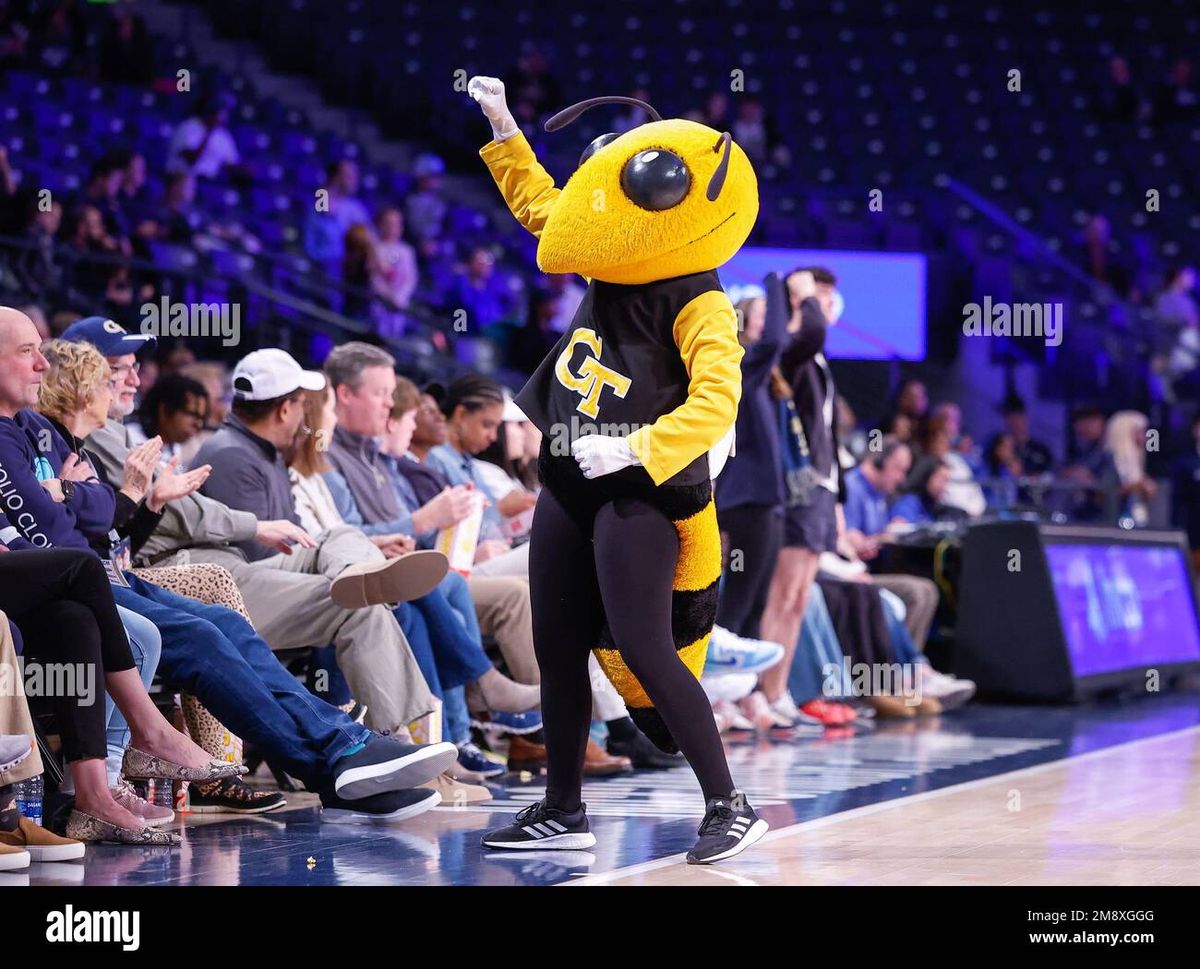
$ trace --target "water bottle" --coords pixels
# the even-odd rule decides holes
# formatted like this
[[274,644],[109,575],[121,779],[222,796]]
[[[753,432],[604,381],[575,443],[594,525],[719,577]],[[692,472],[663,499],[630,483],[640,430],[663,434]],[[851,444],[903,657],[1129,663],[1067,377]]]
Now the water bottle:
[[152,801],[155,805],[169,809],[173,809],[175,801],[174,794],[174,787],[172,781],[163,779],[156,779],[153,784],[153,794]]
[[40,826],[42,822],[44,785],[42,774],[16,784],[16,802],[19,812],[35,824]]

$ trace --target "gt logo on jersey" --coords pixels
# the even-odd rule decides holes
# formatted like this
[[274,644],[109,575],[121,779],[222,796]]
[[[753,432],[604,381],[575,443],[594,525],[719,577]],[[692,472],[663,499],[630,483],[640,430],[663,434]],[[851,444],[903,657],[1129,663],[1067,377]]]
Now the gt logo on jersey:
[[[576,409],[592,419],[598,416],[600,397],[605,387],[611,388],[618,398],[624,398],[631,385],[631,379],[601,364],[598,359],[602,351],[602,341],[592,329],[580,328],[573,332],[567,345],[557,359],[555,366],[555,376],[564,387],[579,394],[582,398]],[[592,355],[586,357],[576,373],[571,370],[570,364],[575,348],[581,344],[588,348]]]

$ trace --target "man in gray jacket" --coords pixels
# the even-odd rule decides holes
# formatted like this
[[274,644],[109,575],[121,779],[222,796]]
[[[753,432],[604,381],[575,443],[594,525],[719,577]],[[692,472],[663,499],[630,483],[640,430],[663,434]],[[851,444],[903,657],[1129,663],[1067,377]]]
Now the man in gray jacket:
[[[199,493],[168,504],[160,524],[139,554],[139,564],[166,566],[208,561],[224,566],[234,576],[256,630],[276,650],[335,643],[338,663],[356,700],[367,708],[366,725],[379,733],[406,735],[407,724],[435,710],[435,699],[389,606],[372,603],[361,608],[341,608],[330,595],[337,581],[357,587],[362,569],[388,568],[382,553],[362,533],[350,528],[331,530],[320,542],[289,520],[259,521],[254,514],[233,509]],[[114,488],[122,486],[125,458],[131,446],[122,419],[132,413],[139,381],[136,354],[154,338],[129,333],[113,321],[95,317],[76,322],[63,335],[63,339],[94,344],[112,366],[114,392],[107,425],[87,438],[88,451],[102,463]],[[254,542],[274,549],[279,553],[250,563],[236,544]]]

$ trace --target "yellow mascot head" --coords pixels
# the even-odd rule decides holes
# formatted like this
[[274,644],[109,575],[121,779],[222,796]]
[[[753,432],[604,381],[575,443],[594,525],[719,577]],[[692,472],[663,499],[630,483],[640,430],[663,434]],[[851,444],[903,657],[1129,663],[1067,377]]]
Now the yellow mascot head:
[[640,284],[715,269],[736,254],[755,224],[759,206],[756,176],[747,156],[728,134],[685,119],[662,120],[651,106],[631,98],[599,97],[575,104],[546,121],[547,132],[564,127],[589,108],[602,103],[633,103],[654,119],[620,135],[609,133],[596,138],[584,151],[578,167],[558,195],[539,239],[537,265],[546,273],[574,273],[611,283]]

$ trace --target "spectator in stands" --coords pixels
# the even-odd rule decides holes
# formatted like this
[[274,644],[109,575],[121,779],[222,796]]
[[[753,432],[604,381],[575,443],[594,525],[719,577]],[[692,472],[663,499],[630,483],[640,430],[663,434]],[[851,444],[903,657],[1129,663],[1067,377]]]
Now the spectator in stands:
[[1120,411],[1110,416],[1105,429],[1104,447],[1111,456],[1119,484],[1120,515],[1131,520],[1138,527],[1146,527],[1150,520],[1149,503],[1157,492],[1157,484],[1146,472],[1148,418],[1144,414],[1134,411]]
[[414,166],[413,175],[416,180],[415,187],[405,201],[405,218],[409,231],[417,246],[418,253],[422,259],[430,259],[438,255],[443,235],[447,204],[441,193],[441,179],[446,167],[444,161],[436,155],[426,153],[417,157]]
[[1183,265],[1176,265],[1169,270],[1164,289],[1155,302],[1155,311],[1160,321],[1164,325],[1171,336],[1177,336],[1184,328],[1200,326],[1200,312],[1193,296],[1196,280],[1196,273],[1194,267]]
[[[487,500],[476,561],[481,563],[509,552],[511,544],[502,527],[503,519],[521,514],[535,504],[535,496],[520,490],[511,490],[503,494],[493,493],[480,469],[481,462],[476,456],[494,443],[498,435],[504,412],[504,396],[502,388],[489,378],[471,374],[459,378],[450,385],[442,402],[442,409],[446,417],[447,441],[429,451],[426,463],[437,469],[453,484],[469,485],[479,490]],[[521,554],[522,561],[526,560],[526,547]]]
[[747,348],[741,362],[742,392],[736,427],[738,445],[714,483],[714,497],[722,539],[729,547],[744,550],[744,568],[726,572],[716,619],[719,625],[739,637],[758,639],[759,626],[782,537],[783,473],[779,452],[778,411],[770,392],[772,372],[782,351],[790,311],[782,281],[773,273],[766,281],[767,295],[740,300],[735,308],[739,318],[739,341]]
[[100,46],[99,61],[100,76],[104,81],[131,84],[149,84],[154,78],[154,66],[151,41],[143,17],[128,6],[118,5],[112,8],[112,17]]
[[979,448],[971,435],[963,430],[962,411],[958,404],[951,401],[942,401],[933,408],[930,416],[944,419],[951,441],[951,448],[962,456],[973,472],[977,472],[983,467]]
[[1196,566],[1200,569],[1200,413],[1191,420],[1191,440],[1188,449],[1175,459],[1170,471],[1172,508],[1171,522],[1174,527],[1185,529]]
[[467,327],[478,328],[507,319],[514,309],[511,291],[502,279],[495,275],[495,256],[489,247],[481,245],[472,248],[463,270],[457,274],[446,298],[446,304],[452,311],[465,310],[467,314]]
[[[836,278],[826,268],[814,267],[791,272],[785,280],[788,302],[787,338],[779,364],[781,387],[775,396],[786,409],[789,394],[797,421],[790,421],[788,412],[779,427],[796,429],[780,442],[785,488],[782,545],[776,560],[760,625],[762,639],[785,646],[785,661],[760,675],[760,688],[776,724],[786,727],[804,719],[786,685],[810,589],[816,578],[820,553],[833,549],[836,542],[836,505],[844,496],[844,479],[838,463],[839,442],[834,402],[836,391],[832,372],[823,353],[828,326],[836,320],[834,301]],[[796,438],[797,454],[807,454],[807,462],[788,462],[792,438]],[[803,436],[804,448],[799,448],[799,437]]]
[[1174,397],[1192,400],[1200,396],[1200,313],[1192,295],[1195,285],[1195,271],[1192,267],[1178,266],[1170,271],[1165,288],[1156,301],[1155,308],[1162,330],[1156,342],[1168,350],[1166,370]]
[[[228,413],[231,396],[230,375],[227,367],[222,363],[211,361],[203,361],[183,367],[179,373],[196,381],[202,385],[207,396],[209,406],[207,419],[201,431],[180,447],[181,465],[190,466],[198,449],[224,421]],[[144,392],[148,393],[154,388],[152,383]],[[143,367],[142,380],[145,385],[145,371]]]
[[235,140],[226,126],[233,107],[233,98],[224,93],[217,93],[203,97],[197,107],[195,113],[180,124],[174,133],[168,151],[167,172],[187,173],[199,178],[214,179],[229,176],[244,177],[245,173],[240,164],[240,156]]
[[926,385],[919,379],[911,378],[903,381],[897,390],[889,419],[885,427],[885,432],[905,440],[914,440],[925,420],[929,410],[929,399]]
[[90,205],[85,205],[71,214],[64,227],[64,235],[68,245],[74,252],[78,260],[73,270],[73,290],[85,301],[92,302],[98,297],[103,298],[110,314],[124,315],[133,302],[133,291],[127,265],[111,261],[124,255],[120,241],[109,234],[105,228],[103,217],[98,209]]
[[[846,474],[846,500],[844,506],[845,540],[855,557],[870,566],[875,564],[888,533],[892,518],[888,507],[909,475],[912,459],[910,448],[904,442],[885,438],[880,451]],[[907,608],[906,624],[917,650],[923,650],[939,601],[939,592],[931,580],[915,576],[876,572],[873,568],[871,578],[875,585],[899,597]],[[931,452],[930,456],[945,459],[951,453],[947,446],[942,453]]]
[[[536,461],[537,447],[533,449],[534,458],[529,460],[526,441],[529,436],[536,436],[540,447],[541,434],[506,392],[505,396],[502,423],[494,441],[477,454],[473,469],[492,495],[499,496],[499,503],[509,508],[508,513],[502,513],[501,528],[503,536],[510,538],[525,537],[528,533],[539,488],[536,477]],[[402,455],[407,452],[407,444],[411,437],[411,430],[405,440]],[[415,408],[413,414],[415,427]]]
[[326,170],[326,182],[314,201],[314,207],[306,214],[303,232],[304,248],[309,257],[320,264],[332,275],[339,275],[340,264],[345,254],[345,243],[348,231],[355,225],[371,226],[371,220],[365,205],[358,199],[359,173],[357,164],[348,157],[329,164]]
[[[537,463],[542,437],[540,430],[530,421],[508,394],[505,394],[502,429],[494,443],[479,454],[479,472],[484,478],[493,494],[506,494],[507,490],[520,489],[536,494],[540,489],[537,473]],[[384,442],[384,453],[393,453]]]
[[31,249],[16,251],[11,264],[25,295],[47,305],[54,305],[62,297],[63,271],[55,261],[55,238],[62,223],[62,206],[56,201],[51,201],[44,206],[40,200],[30,199],[24,237],[31,245]]
[[[1054,457],[1048,446],[1031,435],[1027,410],[1022,398],[1015,394],[1006,397],[1000,406],[1004,427],[1002,434],[1007,434],[1012,440],[1012,457],[989,461],[989,472],[994,474],[1000,473],[1001,463],[1016,477],[1032,477],[1051,473],[1054,463]],[[995,454],[995,438],[988,452]]]
[[1094,405],[1084,404],[1076,407],[1072,413],[1072,435],[1067,460],[1060,472],[1062,477],[1081,486],[1079,494],[1072,499],[1069,513],[1076,521],[1094,521],[1101,518],[1115,520],[1116,503],[1115,496],[1118,485],[1117,472],[1111,455],[1104,446],[1105,418],[1104,411]]
[[142,222],[149,210],[151,202],[147,182],[146,159],[140,151],[123,151],[116,154],[117,163],[121,165],[122,177],[120,189],[117,196],[117,203],[123,212],[126,223],[136,233],[141,234]]
[[130,226],[121,204],[121,191],[125,176],[123,160],[117,152],[111,152],[102,156],[93,163],[80,200],[81,204],[95,208],[103,219],[105,232],[117,242],[122,252],[128,255],[132,251],[129,244]]
[[163,196],[143,224],[143,234],[148,238],[188,246],[192,245],[199,219],[193,208],[195,193],[195,176],[186,172],[169,173],[164,181]]
[[169,461],[173,456],[182,459],[183,447],[194,439],[207,425],[209,418],[209,398],[205,387],[197,381],[180,373],[171,373],[158,380],[150,391],[143,396],[138,413],[138,421],[128,425],[129,440],[135,444],[142,440],[158,437],[162,440],[162,461]]
[[345,315],[358,320],[366,320],[373,316],[373,309],[378,300],[386,297],[387,291],[370,226],[364,223],[358,223],[347,229],[343,245],[343,253],[340,276],[343,282],[351,290],[347,293],[342,309]]
[[946,504],[960,508],[968,515],[974,517],[982,515],[986,509],[986,500],[972,468],[963,455],[953,447],[955,432],[954,416],[957,412],[957,406],[952,404],[953,410],[942,412],[930,418],[923,426],[918,435],[921,455],[943,459],[951,468],[951,479],[943,496]]
[[968,516],[962,509],[945,503],[944,497],[951,480],[952,467],[944,457],[926,456],[917,462],[906,483],[906,493],[898,497],[892,505],[889,513],[891,520],[899,520],[914,524],[927,524],[940,521],[961,521]]
[[400,209],[394,206],[386,206],[379,211],[376,218],[377,239],[376,252],[381,272],[386,288],[386,295],[390,303],[402,311],[407,308],[419,281],[417,263],[413,247],[403,240],[404,228],[404,218]]
[[912,452],[907,444],[895,438],[884,438],[879,451],[871,453],[865,461],[846,474],[844,513],[846,526],[846,537],[856,556],[864,562],[869,562],[877,556],[890,520],[888,505],[907,479],[912,466]]
[[743,148],[757,167],[771,163],[786,165],[790,162],[790,154],[780,138],[775,124],[767,114],[760,98],[750,94],[745,94],[739,99],[731,133],[734,141]]
[[34,60],[43,69],[55,72],[74,72],[80,68],[85,54],[87,31],[82,5],[66,0],[42,7],[34,23],[31,52]]

